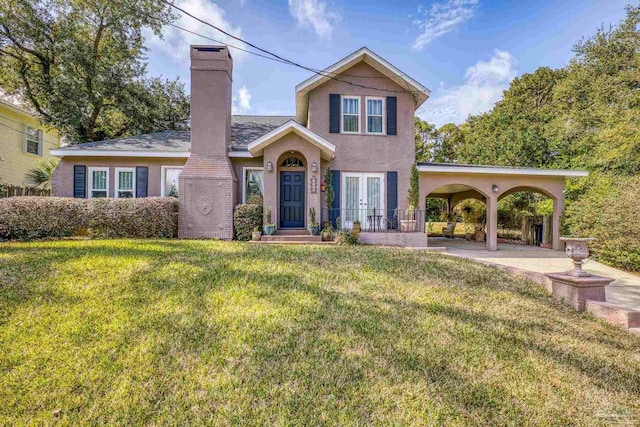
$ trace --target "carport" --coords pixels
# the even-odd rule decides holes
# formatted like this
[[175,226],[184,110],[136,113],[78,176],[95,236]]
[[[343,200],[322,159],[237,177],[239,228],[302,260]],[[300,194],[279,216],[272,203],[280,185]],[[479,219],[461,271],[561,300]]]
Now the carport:
[[552,246],[554,250],[562,250],[563,246],[560,240],[560,219],[565,206],[564,192],[566,178],[584,177],[588,175],[587,171],[510,167],[431,163],[418,163],[417,167],[420,175],[420,209],[425,210],[426,198],[439,198],[447,200],[449,212],[458,203],[469,198],[481,200],[486,204],[486,224],[487,230],[486,249],[490,251],[498,251],[498,201],[509,194],[520,191],[529,191],[541,193],[553,200],[552,235]]

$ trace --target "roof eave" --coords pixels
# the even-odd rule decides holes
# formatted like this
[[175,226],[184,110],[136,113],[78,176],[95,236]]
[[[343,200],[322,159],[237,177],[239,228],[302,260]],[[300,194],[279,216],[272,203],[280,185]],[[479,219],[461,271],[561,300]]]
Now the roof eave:
[[578,177],[585,177],[589,175],[589,171],[579,170],[547,169],[531,168],[484,167],[482,166],[456,166],[434,165],[422,165],[418,164],[417,168],[419,172],[444,173],[482,174],[507,175],[551,176]]
[[254,157],[261,157],[265,148],[272,143],[278,140],[289,133],[294,132],[319,148],[321,153],[321,157],[326,160],[332,160],[335,154],[335,146],[323,138],[301,125],[296,121],[290,120],[279,127],[257,139],[247,146],[248,152]]
[[106,150],[74,149],[57,149],[53,150],[50,150],[50,154],[57,157],[134,157],[157,158],[188,158],[191,153],[187,151],[178,151],[174,152],[150,150],[146,151],[142,150]]

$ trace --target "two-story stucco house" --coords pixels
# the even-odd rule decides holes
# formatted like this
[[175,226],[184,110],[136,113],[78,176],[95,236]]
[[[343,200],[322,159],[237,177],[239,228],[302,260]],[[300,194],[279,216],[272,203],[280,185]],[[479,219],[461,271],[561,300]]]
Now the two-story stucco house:
[[232,88],[232,58],[227,48],[216,46],[191,46],[191,132],[165,132],[77,145],[54,151],[62,160],[54,174],[53,195],[73,197],[127,197],[164,196],[178,193],[181,203],[179,232],[182,237],[232,238],[232,215],[234,206],[256,196],[261,196],[265,207],[271,209],[273,221],[279,229],[303,229],[307,226],[309,209],[314,208],[320,221],[322,206],[322,192],[325,170],[331,167],[335,194],[334,209],[347,209],[344,221],[359,219],[360,212],[374,207],[381,213],[406,208],[410,171],[414,161],[414,111],[428,98],[429,90],[368,49],[363,48],[296,86],[296,117],[235,116],[231,114]]
[[[232,116],[232,57],[225,46],[191,46],[191,132],[165,132],[83,144],[52,151],[62,159],[53,176],[53,195],[72,197],[138,197],[178,195],[180,203],[179,218],[179,236],[231,239],[233,235],[233,214],[235,205],[261,197],[279,231],[305,229],[308,225],[310,208],[316,209],[316,221],[340,218],[343,226],[349,226],[359,219],[362,225],[403,231],[402,220],[412,233],[396,233],[397,243],[380,238],[381,232],[370,242],[425,246],[424,217],[407,208],[410,175],[414,160],[414,113],[429,97],[428,89],[367,48],[362,48],[296,86],[296,115],[291,117]],[[532,188],[554,198],[554,248],[559,249],[559,221],[564,202],[563,193],[565,176],[572,176],[573,171],[547,171],[538,169],[497,168],[456,165],[420,164],[420,213],[428,196],[448,199],[450,207],[464,198],[475,197],[487,203],[487,249],[497,250],[497,200],[511,192],[525,188]],[[331,206],[323,206],[326,168],[330,168],[335,197]]]
[[37,117],[10,103],[0,101],[0,182],[5,182],[12,185],[30,185],[25,175],[43,160],[48,161],[56,158],[50,154],[50,150],[60,148],[60,138],[57,132],[44,129],[38,122]]

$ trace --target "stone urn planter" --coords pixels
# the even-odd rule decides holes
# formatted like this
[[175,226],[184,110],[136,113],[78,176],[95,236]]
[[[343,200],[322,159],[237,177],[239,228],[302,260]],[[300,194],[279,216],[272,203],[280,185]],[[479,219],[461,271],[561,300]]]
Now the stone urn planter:
[[417,221],[415,220],[400,220],[400,228],[401,232],[414,232],[416,231],[416,227]]
[[591,274],[583,270],[582,267],[583,262],[589,255],[589,251],[588,244],[596,238],[585,238],[565,237],[561,237],[560,240],[565,242],[566,246],[565,252],[568,257],[573,260],[574,267],[570,270],[565,272],[565,274],[575,277],[590,277]]
[[474,236],[476,241],[485,241],[486,236],[486,232],[483,230],[476,230]]

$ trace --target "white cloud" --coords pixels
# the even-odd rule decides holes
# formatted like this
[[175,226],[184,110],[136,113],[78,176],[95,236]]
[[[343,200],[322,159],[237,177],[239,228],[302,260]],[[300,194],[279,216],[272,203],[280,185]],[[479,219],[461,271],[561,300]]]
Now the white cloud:
[[465,77],[465,82],[461,85],[448,88],[442,88],[420,108],[417,114],[423,119],[440,126],[447,123],[463,123],[469,115],[476,115],[488,111],[501,99],[503,91],[507,89],[511,81],[518,74],[515,68],[517,61],[509,52],[501,51],[496,49],[489,61],[480,61],[466,70]]
[[[212,41],[176,28],[166,25],[163,29],[164,39],[161,39],[146,29],[144,35],[147,40],[147,45],[151,50],[151,55],[156,52],[160,52],[179,62],[189,61],[189,45],[194,44],[217,44]],[[192,14],[236,36],[241,37],[242,31],[240,27],[235,27],[227,20],[225,11],[215,3],[208,0],[175,0],[174,4]],[[243,48],[244,44],[209,27],[174,9],[173,12],[181,16],[174,24],[190,31],[204,35],[226,44],[230,43]],[[247,54],[231,48],[234,61],[242,59]]]
[[307,27],[312,27],[316,34],[321,38],[330,38],[333,28],[333,23],[338,19],[337,15],[328,10],[328,3],[318,0],[288,0],[290,14],[294,17],[300,26]]
[[417,51],[424,49],[431,42],[441,36],[451,31],[474,16],[478,4],[478,0],[448,0],[434,4],[428,9],[421,5],[418,8],[418,15],[421,17],[414,20],[414,24],[420,28],[421,33],[413,42],[412,48]]
[[251,110],[251,101],[250,103],[252,97],[249,91],[244,84],[237,92],[237,96],[233,96],[232,111],[233,114],[243,114]]

